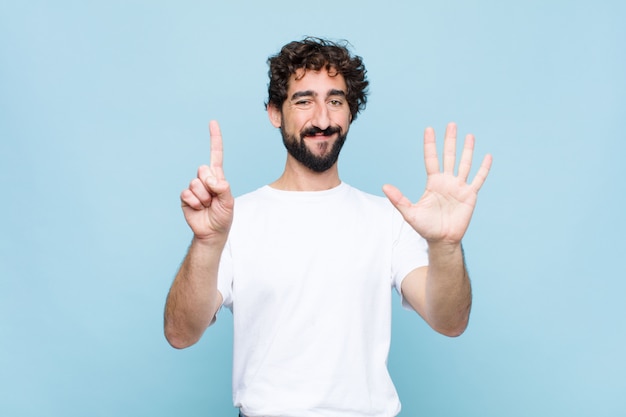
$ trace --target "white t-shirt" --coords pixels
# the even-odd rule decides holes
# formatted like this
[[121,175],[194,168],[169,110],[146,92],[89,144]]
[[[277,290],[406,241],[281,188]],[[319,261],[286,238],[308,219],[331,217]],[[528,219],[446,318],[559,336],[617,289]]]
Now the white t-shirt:
[[387,199],[367,194],[343,183],[331,190],[316,192],[287,192],[266,186],[236,199],[234,220],[220,266],[218,285],[226,306],[233,311],[234,324],[233,402],[246,416],[283,417],[390,417],[399,414],[400,403],[387,369],[391,327],[391,289],[400,291],[402,279],[412,270],[428,263],[426,242],[406,223]]

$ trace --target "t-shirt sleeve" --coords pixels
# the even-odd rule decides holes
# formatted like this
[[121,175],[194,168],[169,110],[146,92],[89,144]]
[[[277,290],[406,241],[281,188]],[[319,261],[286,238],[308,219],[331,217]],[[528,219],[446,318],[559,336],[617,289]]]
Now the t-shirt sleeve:
[[401,297],[403,307],[413,310],[402,296],[401,289],[402,282],[407,275],[414,269],[428,265],[428,248],[427,243],[398,213],[394,220],[394,239],[392,253],[392,274],[393,284],[396,290]]

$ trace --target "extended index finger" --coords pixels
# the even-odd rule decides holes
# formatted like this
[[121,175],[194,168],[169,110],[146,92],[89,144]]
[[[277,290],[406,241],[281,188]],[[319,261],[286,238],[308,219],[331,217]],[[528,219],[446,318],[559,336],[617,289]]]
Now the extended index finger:
[[424,158],[426,171],[427,175],[433,175],[439,173],[439,162],[437,154],[435,134],[434,130],[431,126],[425,129],[424,136]]
[[209,122],[210,138],[210,166],[213,173],[218,179],[224,179],[223,168],[223,147],[221,131],[218,122],[214,120]]

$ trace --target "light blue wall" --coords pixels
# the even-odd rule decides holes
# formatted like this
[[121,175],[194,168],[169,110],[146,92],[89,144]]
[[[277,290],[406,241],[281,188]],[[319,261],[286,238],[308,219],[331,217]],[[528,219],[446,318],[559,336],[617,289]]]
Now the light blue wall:
[[382,183],[392,182],[416,200],[424,185],[420,139],[424,128],[432,124],[441,135],[447,121],[457,121],[460,133],[475,133],[479,156],[491,151],[495,162],[464,244],[476,295],[471,325],[460,339],[446,339],[427,328],[415,314],[395,308],[393,344],[389,364],[404,404],[403,416],[616,416],[625,414],[626,270],[624,259],[626,72],[626,3],[619,1],[329,1],[307,2],[11,1],[0,1],[0,410],[1,416],[234,416],[230,397],[231,317],[227,311],[199,344],[183,352],[170,348],[162,335],[162,313],[165,295],[191,236],[180,212],[178,195],[209,155],[207,120],[220,120],[225,140],[225,171],[237,195],[276,179],[284,162],[282,143],[263,112],[266,84],[266,58],[286,42],[309,34],[348,39],[366,62],[371,83],[370,104],[352,128],[339,168],[344,181],[379,195]]

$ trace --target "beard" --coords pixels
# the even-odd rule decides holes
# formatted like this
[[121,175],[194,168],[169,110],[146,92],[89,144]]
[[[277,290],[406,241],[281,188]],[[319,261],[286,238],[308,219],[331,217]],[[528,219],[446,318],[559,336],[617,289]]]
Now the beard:
[[[336,162],[347,137],[347,133],[343,134],[340,127],[333,126],[323,130],[314,127],[301,131],[299,141],[296,135],[291,135],[284,130],[284,122],[280,128],[284,145],[290,155],[303,165],[312,171],[319,173],[324,172],[331,168]],[[338,136],[332,146],[326,141],[313,144],[322,151],[322,155],[315,155],[307,146],[304,139],[307,136],[313,136],[321,132],[326,136],[330,136],[336,133]]]

